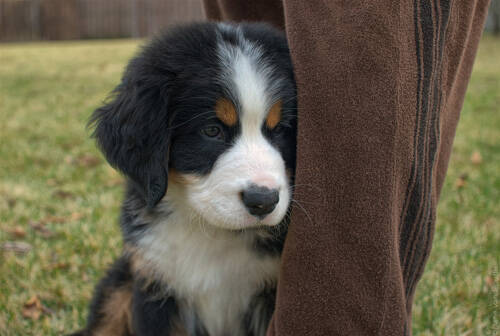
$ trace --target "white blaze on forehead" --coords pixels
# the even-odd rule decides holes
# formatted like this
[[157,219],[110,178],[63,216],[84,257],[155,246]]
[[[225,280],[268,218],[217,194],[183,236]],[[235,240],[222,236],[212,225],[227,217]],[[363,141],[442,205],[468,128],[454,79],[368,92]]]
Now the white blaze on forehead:
[[264,71],[257,69],[255,62],[258,60],[253,60],[247,55],[240,53],[234,62],[233,75],[234,88],[237,90],[242,123],[243,127],[252,125],[253,127],[257,126],[259,130],[267,113],[268,105],[268,98],[266,93],[267,83],[267,77]]
[[[231,44],[225,41],[220,37],[219,41],[218,52],[219,59],[224,69],[220,79],[227,92],[235,101],[239,110],[241,123],[243,127],[248,126],[252,126],[251,131],[259,130],[273,101],[273,97],[278,91],[278,82],[277,78],[272,79],[273,67],[263,56],[260,47],[245,38],[240,28],[233,27],[228,24],[222,24],[218,26],[225,31],[229,31],[233,28],[233,32],[236,36],[237,44]],[[246,133],[244,128],[242,133]]]
[[[275,175],[283,169],[283,162],[280,154],[263,135],[262,128],[272,101],[273,86],[270,82],[272,69],[262,57],[260,49],[252,43],[244,39],[240,32],[238,45],[221,44],[222,55],[226,57],[225,61],[229,67],[225,79],[231,84],[231,94],[236,97],[239,110],[239,117],[241,128],[241,133],[234,145],[227,155],[237,162],[246,167],[246,172],[242,175],[247,179],[252,179],[248,182],[257,183],[256,178],[263,180],[270,178],[263,176],[258,176],[264,173]],[[230,162],[225,162],[226,167]]]

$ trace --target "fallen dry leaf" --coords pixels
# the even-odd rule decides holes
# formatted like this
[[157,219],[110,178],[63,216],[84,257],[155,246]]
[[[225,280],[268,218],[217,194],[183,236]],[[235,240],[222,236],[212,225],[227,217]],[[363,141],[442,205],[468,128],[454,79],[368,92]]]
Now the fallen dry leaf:
[[47,216],[41,220],[41,222],[46,223],[58,223],[58,224],[67,222],[67,218],[66,217],[58,216]]
[[35,320],[38,320],[40,316],[42,313],[42,305],[39,299],[36,295],[33,295],[23,306],[22,313],[23,317],[28,318]]
[[47,183],[48,186],[56,186],[60,184],[60,182],[53,178],[49,179],[48,179],[46,183]]
[[55,223],[59,224],[67,222],[70,220],[76,220],[82,217],[79,213],[75,213],[70,216],[71,217],[55,216],[49,215],[37,221],[30,221],[29,223],[30,227],[42,236],[42,237],[47,238],[53,237],[56,233],[46,227],[46,224],[51,223]]
[[466,184],[466,180],[459,178],[455,181],[455,186],[459,189],[464,187]]
[[20,255],[28,253],[32,248],[33,247],[29,244],[25,242],[17,241],[9,241],[2,244],[2,250],[6,251],[10,251]]
[[57,190],[52,194],[56,197],[60,199],[65,199],[74,198],[74,194],[70,192],[62,190]]
[[13,208],[16,205],[17,201],[16,199],[11,198],[7,198],[7,204],[9,208]]
[[42,312],[45,314],[54,314],[55,312],[54,310],[42,304]]
[[476,152],[473,152],[470,158],[470,160],[474,165],[478,165],[482,163],[482,157],[479,151],[474,151]]
[[70,267],[69,263],[65,262],[54,262],[56,263],[52,263],[47,266],[46,269],[51,270],[55,270],[66,269]]
[[46,227],[45,222],[41,221],[35,222],[36,221],[33,221],[29,222],[30,227],[42,236],[42,237],[47,238],[53,237],[55,234],[54,232]]
[[67,164],[72,164],[74,162],[74,158],[70,155],[68,155],[64,158],[64,162]]
[[35,320],[38,320],[42,314],[50,314],[54,313],[54,311],[43,304],[37,295],[34,295],[23,305],[22,314],[23,317]]
[[99,157],[88,154],[86,154],[79,156],[76,160],[76,164],[83,167],[88,167],[88,168],[97,166],[98,165],[102,162],[101,161]]
[[70,215],[70,220],[75,221],[76,221],[84,217],[85,216],[81,213],[75,212]]
[[486,285],[491,288],[492,287],[493,287],[495,283],[495,279],[491,276],[487,276],[485,279]]
[[12,229],[6,231],[11,235],[16,238],[23,238],[26,236],[26,232],[23,227],[17,226]]
[[468,174],[464,173],[465,174],[461,174],[456,180],[455,182],[455,186],[458,190],[459,189],[463,188],[466,184],[468,178]]

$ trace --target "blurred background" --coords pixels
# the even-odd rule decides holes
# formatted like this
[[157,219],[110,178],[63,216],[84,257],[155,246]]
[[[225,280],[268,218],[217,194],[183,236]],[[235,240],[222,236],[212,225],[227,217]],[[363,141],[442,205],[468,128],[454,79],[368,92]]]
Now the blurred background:
[[[147,37],[172,24],[205,19],[201,0],[0,0],[0,335],[59,335],[76,330],[84,325],[92,290],[108,264],[120,253],[121,241],[117,220],[122,194],[122,177],[108,165],[98,151],[85,126],[90,115],[118,83],[125,65]],[[500,196],[500,0],[493,0],[461,115],[447,177],[440,200],[432,253],[416,294],[412,327],[415,335],[499,335]]]
[[40,0],[0,0],[0,41],[70,40],[81,39],[136,38],[149,36],[172,24],[183,22],[204,20],[205,17],[201,0]]
[[[169,25],[181,22],[197,21],[205,19],[202,0],[0,0],[0,41],[72,40],[79,39],[135,38],[150,36]],[[485,31],[500,35],[500,0],[492,0]]]

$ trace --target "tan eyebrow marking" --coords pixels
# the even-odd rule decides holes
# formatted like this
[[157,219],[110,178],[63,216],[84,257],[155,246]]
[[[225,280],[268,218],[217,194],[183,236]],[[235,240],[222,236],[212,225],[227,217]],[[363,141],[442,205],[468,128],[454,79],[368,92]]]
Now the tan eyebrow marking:
[[216,115],[222,122],[228,126],[233,126],[237,123],[238,119],[238,116],[235,107],[232,102],[225,98],[219,98],[216,103],[215,110],[216,111]]
[[279,123],[281,119],[281,115],[282,101],[278,100],[270,109],[267,116],[266,120],[266,124],[268,128],[273,129]]

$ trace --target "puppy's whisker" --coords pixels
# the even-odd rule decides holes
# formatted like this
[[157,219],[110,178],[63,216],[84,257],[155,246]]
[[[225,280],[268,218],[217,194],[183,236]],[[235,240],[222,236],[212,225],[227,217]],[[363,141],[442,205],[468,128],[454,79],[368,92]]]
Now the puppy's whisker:
[[[301,200],[299,201],[303,204],[319,205],[324,205],[327,203],[325,202],[314,202]],[[301,194],[299,194],[294,194],[294,196],[297,196]]]
[[294,199],[292,199],[292,204],[298,205],[297,206],[298,208],[303,211],[303,212],[306,216],[306,217],[310,223],[314,225],[314,222],[311,217],[307,210],[302,206],[300,202]]

